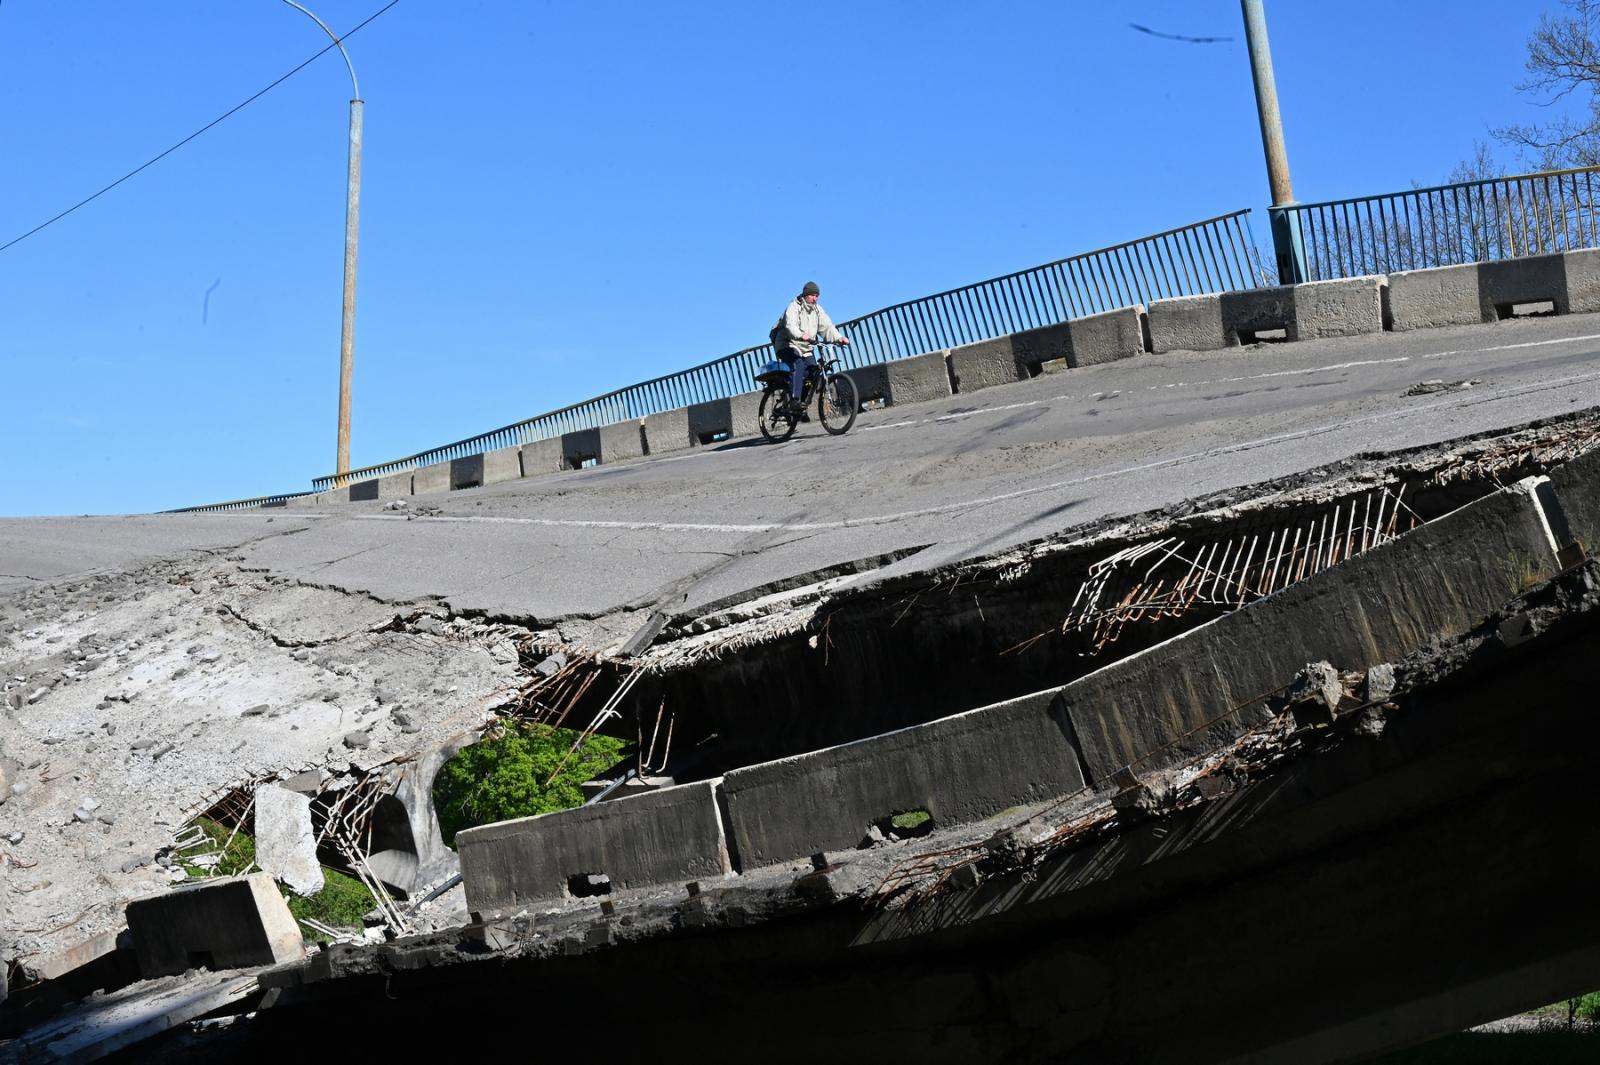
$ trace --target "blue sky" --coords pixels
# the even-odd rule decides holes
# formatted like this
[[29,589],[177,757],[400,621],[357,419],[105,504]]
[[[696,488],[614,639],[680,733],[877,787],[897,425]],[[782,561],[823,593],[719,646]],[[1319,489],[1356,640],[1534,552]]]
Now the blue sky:
[[[1247,206],[1262,241],[1269,195],[1237,0],[1086,2],[657,3],[402,1],[346,42],[367,104],[352,449],[355,467],[396,458],[761,342],[783,303],[813,277],[835,319]],[[349,76],[333,51],[245,109],[69,217],[0,253],[0,515],[142,512],[306,488],[334,468]],[[328,43],[315,24],[279,0],[7,0],[0,9],[0,243],[5,243],[156,155],[294,67]],[[1493,127],[1549,115],[1518,91],[1528,35],[1557,0],[1509,4],[1456,0],[1266,0],[1295,193],[1304,202],[1439,182]],[[306,5],[342,33],[388,0],[314,0]],[[1138,33],[1129,24],[1232,42],[1191,45]]]

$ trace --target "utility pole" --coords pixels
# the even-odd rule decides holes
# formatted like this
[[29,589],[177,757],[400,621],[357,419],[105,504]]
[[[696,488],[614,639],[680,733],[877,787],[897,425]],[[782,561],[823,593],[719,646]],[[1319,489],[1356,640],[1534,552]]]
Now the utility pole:
[[1308,280],[1303,239],[1297,214],[1286,209],[1295,203],[1283,133],[1262,0],[1241,0],[1262,137],[1272,197],[1269,213],[1280,284],[1297,284]]
[[283,0],[316,22],[338,47],[346,63],[352,82],[352,98],[349,105],[348,167],[342,311],[336,473],[335,486],[344,487],[349,469],[349,450],[359,222],[363,112],[364,108],[352,63],[340,39],[313,13],[294,0]]

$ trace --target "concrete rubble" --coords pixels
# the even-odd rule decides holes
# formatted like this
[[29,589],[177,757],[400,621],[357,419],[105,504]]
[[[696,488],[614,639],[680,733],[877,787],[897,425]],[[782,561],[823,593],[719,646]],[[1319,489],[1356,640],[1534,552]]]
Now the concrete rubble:
[[[178,830],[229,792],[275,781],[314,793],[320,781],[368,773],[432,750],[483,725],[516,682],[517,652],[501,626],[452,618],[432,604],[393,603],[246,570],[222,552],[203,552],[114,572],[38,584],[0,599],[0,837],[0,965],[16,961],[26,971],[122,925],[125,903],[186,877],[168,857]],[[292,882],[306,889],[316,880],[302,850]]]
[[262,870],[280,880],[298,895],[309,896],[323,889],[325,879],[318,860],[309,796],[273,784],[266,784],[256,788],[253,826],[256,844],[256,861]]
[[[126,904],[191,877],[173,857],[174,834],[227,795],[252,797],[257,865],[300,895],[317,891],[323,881],[312,832],[313,799],[367,787],[397,800],[384,836],[404,841],[368,856],[371,873],[416,899],[409,931],[437,935],[454,962],[474,953],[451,930],[468,916],[454,852],[443,846],[430,802],[436,770],[532,683],[547,682],[608,656],[507,624],[455,617],[431,603],[384,603],[368,596],[274,578],[217,553],[189,555],[122,572],[43,584],[0,601],[0,869],[0,969],[13,960],[35,975],[60,970],[54,960],[93,940],[114,944]],[[937,866],[915,891],[970,890],[1118,817],[1122,825],[1147,822],[1228,793],[1246,773],[1294,752],[1284,738],[1295,730],[1343,728],[1370,739],[1383,734],[1385,701],[1416,682],[1417,667],[1383,663],[1357,675],[1312,661],[1272,708],[1279,721],[1223,760],[1119,778],[1117,789],[1053,808],[1048,821],[1012,816],[909,842],[887,823],[867,826],[866,849],[842,861],[819,854],[809,870],[778,870],[736,905],[672,904],[662,935],[702,920],[734,926],[788,911],[798,894],[809,906],[868,899],[907,852],[964,846],[971,860]],[[1204,501],[1185,512],[1141,515],[908,579],[935,590],[970,577],[1026,595],[1054,552],[1090,557],[1133,540],[1208,520],[1231,521],[1378,481],[1406,469],[1444,485],[1474,452],[1471,447],[1349,465],[1335,474]],[[662,637],[635,660],[654,672],[685,671],[794,636],[816,651],[830,639],[823,619],[850,599],[890,601],[908,585],[877,587],[858,573],[831,573],[656,624]],[[475,924],[497,949],[528,958],[535,923],[506,913]],[[567,955],[594,948],[593,927],[556,919],[558,941],[544,940],[537,951]],[[1539,636],[1539,617],[1517,614],[1502,622],[1500,637],[1510,644]],[[1487,482],[1521,467],[1485,444],[1474,454]],[[602,947],[654,927],[644,920],[625,934],[607,922]],[[189,862],[216,868],[217,855]],[[1366,709],[1343,725],[1352,705]]]

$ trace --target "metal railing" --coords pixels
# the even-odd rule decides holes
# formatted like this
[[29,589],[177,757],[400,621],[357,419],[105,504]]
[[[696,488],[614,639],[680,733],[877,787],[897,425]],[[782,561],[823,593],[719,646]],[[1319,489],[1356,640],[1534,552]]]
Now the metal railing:
[[[1264,282],[1247,209],[878,310],[838,325],[852,340],[851,346],[828,351],[848,369],[927,353],[1162,298],[1254,287]],[[314,479],[316,491],[429,465],[753,391],[755,375],[775,357],[772,345],[764,343],[692,368],[627,387],[456,442],[353,471]]]
[[1553,253],[1598,245],[1596,195],[1600,190],[1600,168],[1591,167],[1520,175],[1415,189],[1406,192],[1273,208],[1287,217],[1303,242],[1308,280],[1325,280]]
[[313,492],[306,491],[251,498],[220,503],[173,509],[162,513],[202,513],[221,512],[253,508],[269,508],[286,506],[289,501],[314,494]]

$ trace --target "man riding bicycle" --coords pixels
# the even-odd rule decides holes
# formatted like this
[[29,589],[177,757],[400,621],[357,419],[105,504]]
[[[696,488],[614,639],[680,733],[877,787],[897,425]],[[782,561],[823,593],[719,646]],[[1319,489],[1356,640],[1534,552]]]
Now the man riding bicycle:
[[849,338],[839,332],[818,302],[820,290],[815,281],[807,281],[800,294],[789,304],[772,333],[776,356],[791,369],[791,399],[795,407],[799,407],[807,374],[817,365],[813,353],[816,340],[848,346]]

